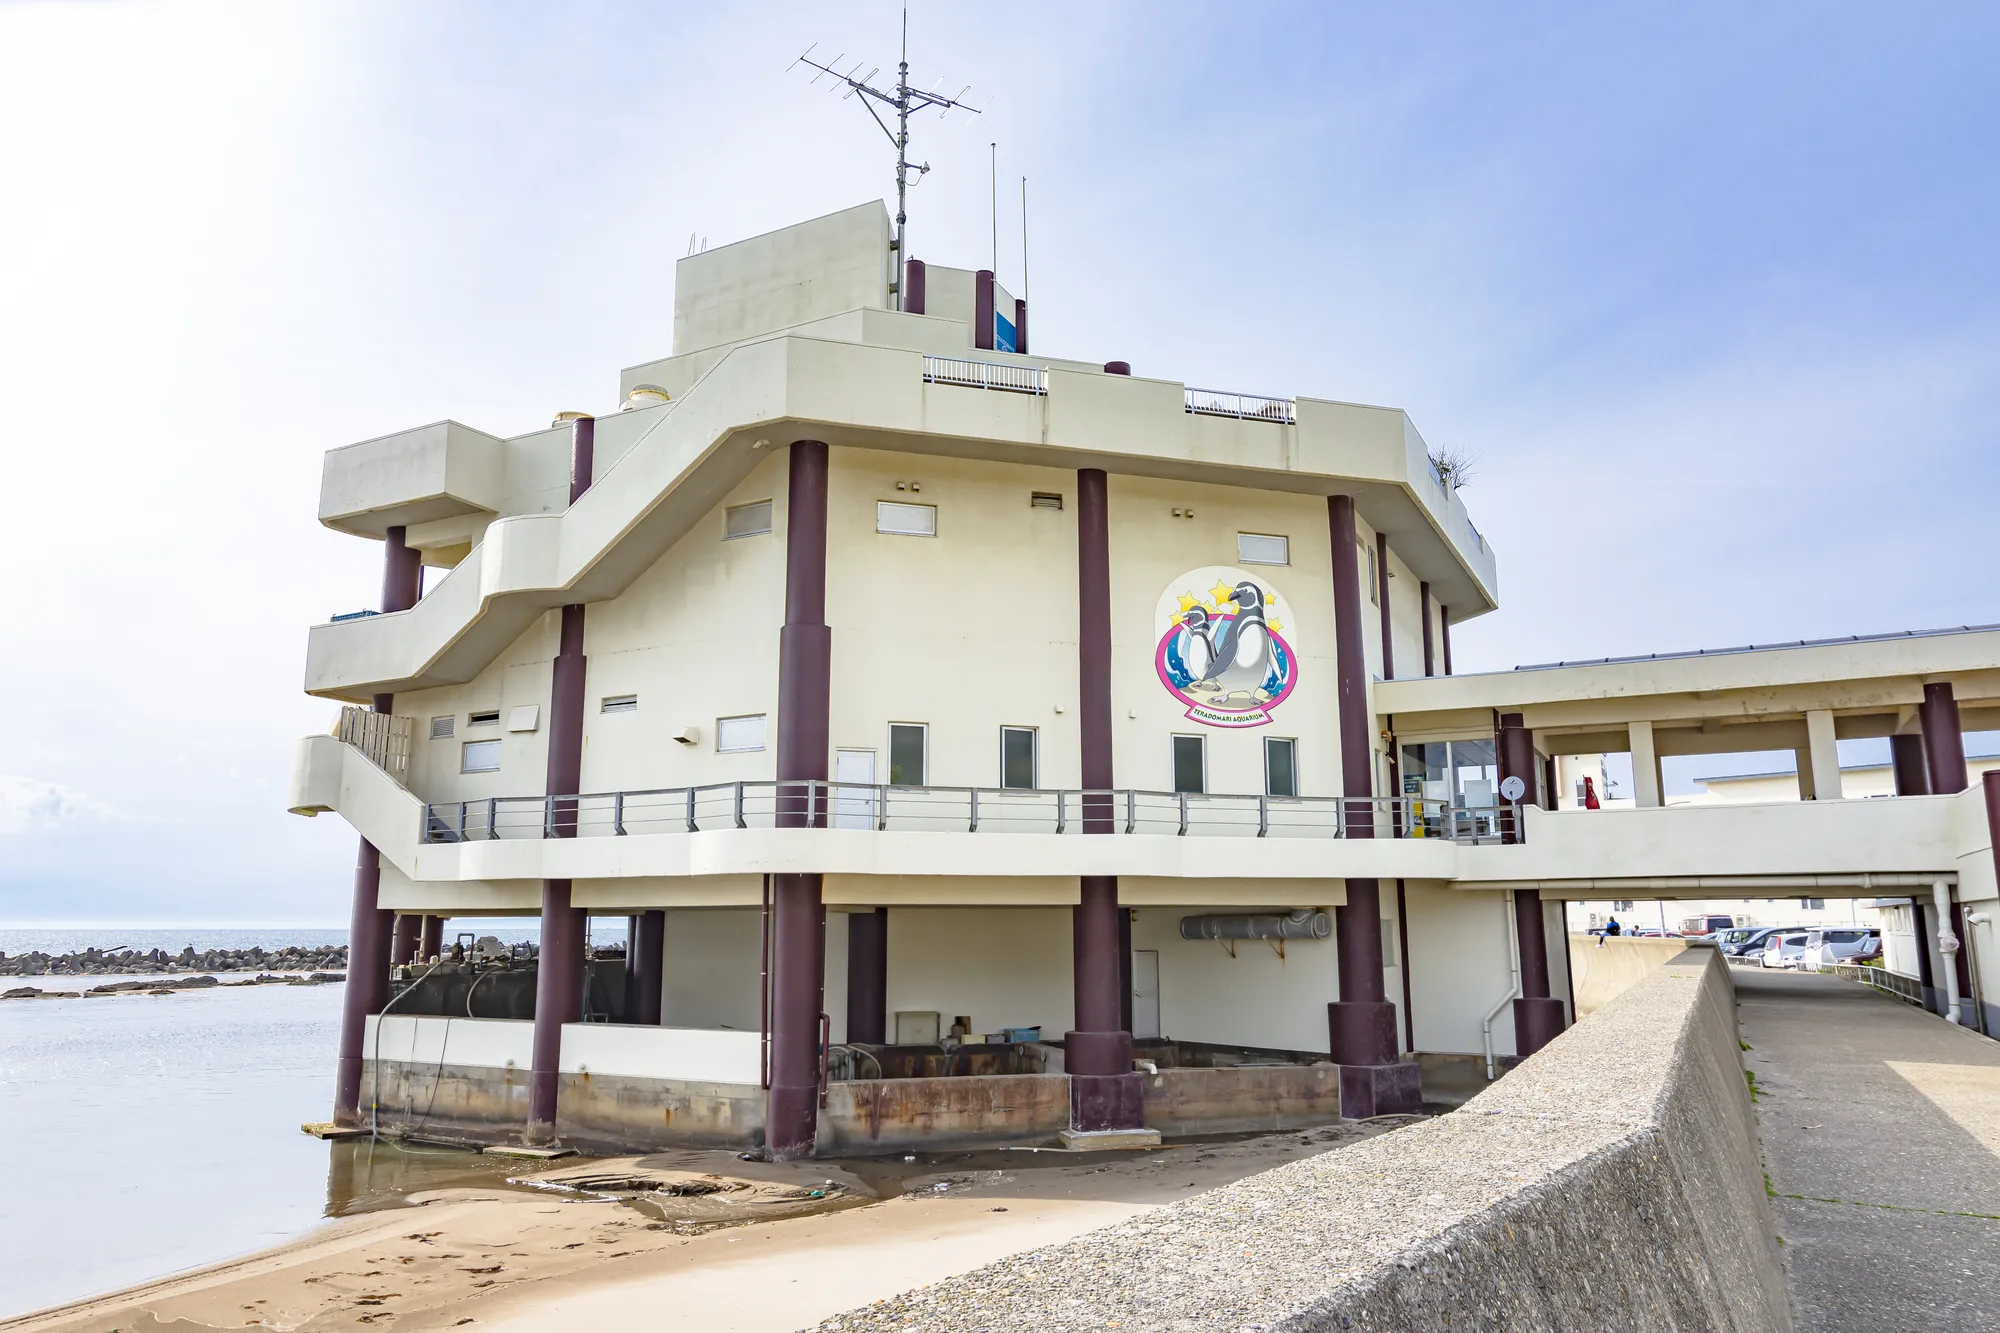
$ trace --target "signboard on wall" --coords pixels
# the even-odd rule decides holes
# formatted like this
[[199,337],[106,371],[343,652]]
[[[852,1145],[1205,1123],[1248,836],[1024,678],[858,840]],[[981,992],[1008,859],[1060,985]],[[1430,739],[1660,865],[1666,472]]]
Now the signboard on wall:
[[1195,569],[1170,582],[1157,603],[1155,667],[1162,686],[1186,707],[1185,717],[1204,726],[1237,729],[1266,725],[1297,684],[1298,657],[1288,635],[1294,622],[1288,605],[1263,574],[1252,574],[1234,567],[1212,566]]
[[996,310],[995,312],[994,351],[1013,353],[1018,350],[1018,342],[1016,326]]

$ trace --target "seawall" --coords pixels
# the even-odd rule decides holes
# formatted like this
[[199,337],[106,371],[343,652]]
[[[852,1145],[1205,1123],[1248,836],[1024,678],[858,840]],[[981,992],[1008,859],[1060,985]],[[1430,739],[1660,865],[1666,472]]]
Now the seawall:
[[1490,1329],[1787,1330],[1792,1326],[1738,1044],[1731,979],[1718,953],[1700,948],[1678,955],[1454,1113],[1334,1152],[1290,1164],[1070,1241],[1027,1253],[826,1321],[822,1329],[1033,1330],[1092,1328],[1261,1331]]

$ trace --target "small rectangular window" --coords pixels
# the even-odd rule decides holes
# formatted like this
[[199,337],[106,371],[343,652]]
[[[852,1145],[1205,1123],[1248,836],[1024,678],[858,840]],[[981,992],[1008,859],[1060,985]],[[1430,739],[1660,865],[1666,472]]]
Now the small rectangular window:
[[881,534],[936,537],[936,506],[883,501],[877,503],[877,532]]
[[430,722],[430,739],[449,739],[455,735],[455,716],[433,717]]
[[500,717],[498,710],[492,711],[475,712],[468,715],[468,726],[498,726]]
[[1292,739],[1266,738],[1264,744],[1266,794],[1270,796],[1292,798],[1299,795],[1296,768],[1296,741]]
[[1205,791],[1205,742],[1202,736],[1175,735],[1171,738],[1173,791],[1177,793],[1201,793]]
[[1059,493],[1031,492],[1031,508],[1061,511],[1064,507],[1064,497]]
[[895,786],[923,786],[926,782],[927,725],[921,724],[891,724],[889,730],[889,784]]
[[1036,729],[1019,727],[1001,727],[1001,788],[1032,790],[1036,785]]
[[1816,911],[1825,910],[1825,900],[1808,898],[1803,900],[1803,906],[1805,910]]
[[766,714],[719,718],[716,724],[716,748],[719,753],[760,751],[766,748]]
[[636,711],[638,706],[637,695],[625,695],[604,697],[601,701],[601,713],[620,713]]
[[1238,533],[1238,558],[1240,563],[1284,566],[1289,564],[1289,541],[1287,536],[1249,533]]
[[1376,554],[1372,547],[1358,543],[1364,558],[1362,562],[1368,598],[1371,604],[1379,605],[1379,579]]
[[766,534],[772,532],[772,503],[769,499],[731,507],[725,509],[725,525],[724,540]]
[[502,741],[498,739],[465,742],[462,746],[461,772],[466,774],[496,772],[500,770]]

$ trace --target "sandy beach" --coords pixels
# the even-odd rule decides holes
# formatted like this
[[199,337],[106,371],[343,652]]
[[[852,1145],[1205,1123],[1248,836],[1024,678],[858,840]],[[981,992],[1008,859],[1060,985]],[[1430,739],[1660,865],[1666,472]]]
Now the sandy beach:
[[165,1328],[318,1330],[351,1327],[533,1329],[650,1325],[710,1330],[788,1330],[1023,1250],[1066,1238],[1293,1159],[1332,1150],[1394,1127],[1394,1122],[1172,1145],[1152,1151],[1084,1154],[1014,1151],[844,1162],[746,1163],[721,1153],[576,1160],[520,1172],[506,1186],[420,1190],[391,1207],[330,1222],[294,1242],[213,1266],[0,1323],[6,1333],[124,1333]]

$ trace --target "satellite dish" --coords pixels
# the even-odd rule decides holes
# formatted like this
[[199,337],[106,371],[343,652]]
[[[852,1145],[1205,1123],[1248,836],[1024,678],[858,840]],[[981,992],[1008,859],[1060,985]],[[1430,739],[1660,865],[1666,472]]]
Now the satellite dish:
[[1502,797],[1509,802],[1519,801],[1525,795],[1526,785],[1522,778],[1517,775],[1506,777],[1501,783],[1499,790]]

